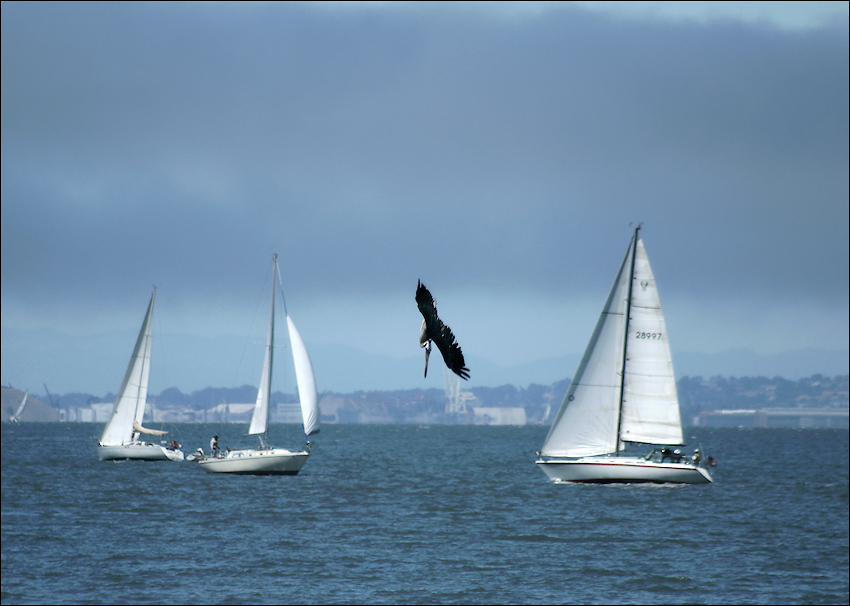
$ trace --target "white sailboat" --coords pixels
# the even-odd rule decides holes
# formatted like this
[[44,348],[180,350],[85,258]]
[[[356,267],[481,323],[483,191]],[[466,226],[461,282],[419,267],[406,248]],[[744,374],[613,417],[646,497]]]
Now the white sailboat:
[[[650,267],[638,226],[585,352],[539,454],[536,463],[553,482],[641,482],[698,484],[712,482],[709,472],[700,465],[698,450],[691,461],[668,446],[684,444],[672,362],[664,319],[654,277]],[[623,449],[636,444],[669,445],[642,456],[625,454]]]
[[173,441],[171,447],[145,442],[140,439],[142,434],[162,436],[168,432],[144,428],[142,424],[146,405],[150,367],[151,331],[151,320],[156,290],[154,287],[150,301],[133,353],[122,383],[110,418],[106,425],[98,446],[99,460],[122,460],[126,459],[147,460],[165,460],[180,461],[184,459],[184,454]]
[[[311,452],[309,440],[304,450],[292,450],[284,448],[274,448],[268,445],[268,427],[274,348],[275,300],[276,280],[281,281],[276,254],[273,254],[272,291],[270,317],[263,370],[248,435],[257,435],[260,443],[259,448],[233,450],[196,459],[202,470],[213,473],[295,475],[301,470]],[[313,370],[306,347],[288,313],[283,299],[291,347],[293,356],[305,434],[307,438],[319,431],[319,419],[318,400]]]
[[13,423],[19,423],[20,419],[26,405],[28,397],[28,391],[26,391],[21,403],[18,408],[14,415],[10,416],[9,421]]

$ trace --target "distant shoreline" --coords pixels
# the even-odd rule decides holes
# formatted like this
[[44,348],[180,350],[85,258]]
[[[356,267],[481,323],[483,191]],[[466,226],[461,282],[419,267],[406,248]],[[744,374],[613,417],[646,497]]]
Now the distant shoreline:
[[[452,390],[420,389],[351,392],[346,394],[327,392],[320,395],[321,421],[326,423],[397,424],[413,423],[503,425],[549,425],[561,404],[570,381],[566,379],[549,385],[530,385],[524,388],[507,385],[496,387],[458,387]],[[726,426],[753,426],[846,427],[850,402],[850,375],[834,376],[814,375],[795,381],[774,377],[682,377],[677,383],[681,418],[685,425]],[[174,387],[149,395],[147,421],[154,423],[248,423],[257,389],[246,385],[238,388],[207,388],[186,395]],[[31,393],[21,421],[105,423],[112,411],[112,393],[102,399],[89,394],[50,394],[52,406]],[[300,423],[300,408],[295,395],[276,392],[272,395],[271,423]],[[2,421],[7,422],[19,405],[24,392],[10,387],[2,387]]]

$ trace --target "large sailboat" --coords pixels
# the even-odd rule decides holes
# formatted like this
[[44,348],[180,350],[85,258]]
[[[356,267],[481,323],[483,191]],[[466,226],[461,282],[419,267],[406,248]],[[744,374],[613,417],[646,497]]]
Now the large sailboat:
[[[215,473],[270,475],[296,475],[305,463],[310,453],[309,440],[303,450],[270,447],[268,443],[268,428],[274,351],[275,293],[277,281],[281,283],[276,254],[273,254],[273,265],[271,307],[263,370],[248,435],[258,435],[259,447],[254,449],[240,449],[214,453],[195,459],[204,471]],[[317,392],[312,366],[306,347],[288,313],[281,289],[289,336],[293,356],[304,430],[306,438],[319,432],[319,416]]]
[[[696,451],[693,458],[684,457],[674,446],[683,446],[683,436],[675,381],[666,328],[654,277],[641,239],[638,226],[585,352],[536,461],[545,474],[554,482],[638,482],[698,484],[712,482],[710,474],[700,463],[700,453]],[[659,446],[647,454],[626,454],[627,449],[649,444]]]
[[151,332],[151,321],[156,291],[154,287],[150,301],[133,353],[122,383],[110,418],[106,425],[98,446],[99,460],[122,460],[126,459],[147,460],[163,460],[182,461],[185,455],[173,441],[170,446],[154,444],[140,440],[142,434],[157,436],[164,436],[168,432],[144,428],[142,424],[146,405],[150,367]]

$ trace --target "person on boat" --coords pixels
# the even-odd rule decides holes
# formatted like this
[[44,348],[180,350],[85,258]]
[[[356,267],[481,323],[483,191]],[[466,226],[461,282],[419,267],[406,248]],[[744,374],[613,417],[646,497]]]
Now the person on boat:
[[681,463],[684,457],[679,449],[672,450],[672,449],[666,447],[661,450],[662,456],[661,463],[669,460],[674,463]]
[[175,450],[179,448],[179,444],[177,443],[175,439],[172,439],[171,443],[169,447],[170,449]]
[[216,457],[219,453],[218,437],[216,434],[211,440],[210,444],[211,456]]
[[693,465],[695,466],[699,465],[699,464],[701,457],[699,449],[698,448],[694,450],[693,461]]

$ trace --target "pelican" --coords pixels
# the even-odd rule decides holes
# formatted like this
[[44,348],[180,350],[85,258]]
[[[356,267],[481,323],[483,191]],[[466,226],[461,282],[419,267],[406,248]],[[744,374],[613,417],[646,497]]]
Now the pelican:
[[435,302],[431,294],[419,280],[416,295],[417,306],[424,317],[420,332],[420,347],[425,348],[425,377],[427,377],[428,362],[432,341],[437,345],[448,368],[465,380],[469,378],[469,369],[465,367],[464,356],[450,328],[443,323],[438,317]]

